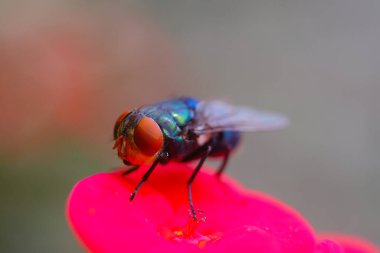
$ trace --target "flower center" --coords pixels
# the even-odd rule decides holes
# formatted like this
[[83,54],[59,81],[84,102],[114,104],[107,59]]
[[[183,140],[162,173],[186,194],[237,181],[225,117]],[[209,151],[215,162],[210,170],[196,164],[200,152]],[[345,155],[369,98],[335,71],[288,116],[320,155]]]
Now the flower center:
[[204,219],[196,220],[192,218],[189,218],[187,223],[185,226],[181,227],[167,228],[167,227],[159,229],[159,234],[165,238],[172,241],[181,242],[186,242],[197,246],[201,248],[205,247],[207,243],[208,244],[214,242],[218,240],[222,237],[222,233],[218,232],[214,232],[204,231],[201,232],[197,231],[198,226],[206,220]]

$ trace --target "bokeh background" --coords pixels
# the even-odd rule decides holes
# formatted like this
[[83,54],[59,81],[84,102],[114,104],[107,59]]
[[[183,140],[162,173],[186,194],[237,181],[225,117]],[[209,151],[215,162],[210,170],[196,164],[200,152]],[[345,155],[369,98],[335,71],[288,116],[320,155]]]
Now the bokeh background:
[[112,129],[115,118],[124,110],[165,98],[181,95],[189,95],[201,98],[221,98],[227,101],[280,112],[289,116],[292,125],[286,129],[275,132],[247,134],[242,146],[231,160],[228,173],[250,187],[272,194],[296,208],[320,231],[342,231],[361,235],[380,245],[380,155],[380,98],[380,29],[380,2],[375,0],[301,1],[297,0],[217,1],[174,0],[108,1],[5,1],[0,2],[0,222],[0,252],[83,252],[70,232],[65,217],[65,204],[68,194],[75,183],[86,176],[121,166],[112,149]]

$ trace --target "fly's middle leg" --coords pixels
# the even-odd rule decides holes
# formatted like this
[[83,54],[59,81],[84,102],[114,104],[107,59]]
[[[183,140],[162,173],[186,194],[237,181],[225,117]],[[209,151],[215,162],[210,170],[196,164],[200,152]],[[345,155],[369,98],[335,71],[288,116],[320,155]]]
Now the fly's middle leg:
[[191,214],[193,218],[193,219],[197,219],[197,215],[195,210],[192,198],[192,194],[191,187],[194,180],[201,168],[204,162],[210,153],[212,149],[211,145],[209,145],[199,161],[195,169],[192,174],[187,183],[188,191],[188,199],[190,207]]

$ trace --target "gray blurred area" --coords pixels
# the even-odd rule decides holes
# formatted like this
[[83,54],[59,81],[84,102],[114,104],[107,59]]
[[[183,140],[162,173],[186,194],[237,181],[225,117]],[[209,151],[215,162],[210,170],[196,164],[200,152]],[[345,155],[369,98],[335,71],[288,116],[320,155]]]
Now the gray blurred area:
[[[99,100],[107,106],[83,126],[87,137],[81,139],[81,134],[61,131],[50,133],[48,138],[54,140],[34,155],[17,146],[11,149],[1,147],[0,195],[3,205],[0,211],[0,252],[82,252],[66,225],[64,207],[67,195],[74,183],[91,174],[121,165],[112,150],[111,132],[113,121],[123,109],[178,95],[189,95],[201,98],[220,98],[232,103],[246,105],[281,112],[289,117],[291,125],[282,131],[246,134],[242,145],[230,161],[227,173],[247,186],[273,195],[297,209],[307,218],[317,231],[335,231],[356,234],[380,244],[380,143],[380,98],[380,1],[373,0],[299,1],[295,0],[277,1],[270,0],[248,1],[142,0],[110,5],[100,2],[41,2],[31,9],[37,13],[32,19],[42,25],[53,16],[48,14],[52,10],[68,14],[86,12],[90,24],[93,16],[102,26],[92,25],[89,34],[101,41],[93,47],[105,50],[90,61],[96,65],[96,75],[90,79],[101,82],[90,94],[107,94],[107,98]],[[150,53],[155,56],[129,69],[123,58],[136,57],[133,53],[119,53],[125,44],[118,32],[129,20],[124,17],[139,15],[136,23],[145,22],[158,34],[161,47],[146,41],[156,41],[143,33],[137,33],[135,47],[144,44],[153,51],[140,50],[143,56]],[[3,2],[0,23],[7,33],[20,8],[25,13],[30,3],[18,4]],[[97,118],[102,129],[91,134],[86,126],[97,126]],[[28,18],[22,18],[17,27],[30,26]],[[111,55],[107,55],[107,46],[113,50]],[[93,32],[94,28],[101,29],[101,33]],[[112,21],[109,16],[121,17]],[[41,143],[37,137],[33,143]],[[111,40],[118,41],[115,47]]]

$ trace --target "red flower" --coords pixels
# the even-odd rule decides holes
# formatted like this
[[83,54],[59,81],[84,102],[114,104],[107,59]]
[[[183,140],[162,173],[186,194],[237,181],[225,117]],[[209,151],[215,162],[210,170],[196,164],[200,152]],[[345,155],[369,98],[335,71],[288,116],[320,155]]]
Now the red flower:
[[89,251],[94,252],[211,252],[268,252],[295,253],[300,252],[331,253],[380,252],[376,247],[364,242],[340,236],[324,236],[317,240],[313,229],[299,213],[272,197],[261,193],[244,190],[236,183],[224,176],[221,181],[209,173],[203,171],[197,177],[193,185],[193,196],[195,207],[201,210],[198,215],[205,218],[195,222],[188,213],[188,208],[186,181],[193,170],[182,164],[172,163],[166,166],[158,167],[149,180],[140,190],[132,204],[128,199],[132,191],[148,167],[143,167],[137,172],[124,177],[118,172],[97,174],[83,180],[76,185],[69,198],[67,211],[70,223],[76,234]]

